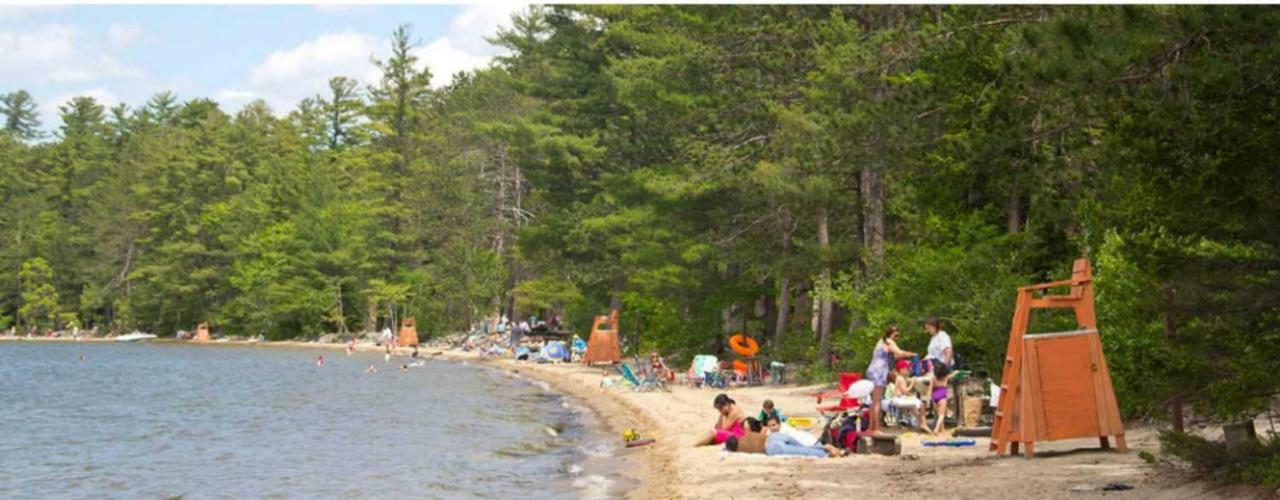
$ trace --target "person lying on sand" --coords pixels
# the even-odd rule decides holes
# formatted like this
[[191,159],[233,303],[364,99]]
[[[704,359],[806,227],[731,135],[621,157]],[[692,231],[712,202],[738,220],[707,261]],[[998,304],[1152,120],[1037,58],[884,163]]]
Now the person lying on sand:
[[749,429],[742,437],[729,437],[724,445],[729,452],[762,453],[771,456],[783,456],[838,457],[844,455],[844,451],[831,445],[818,445],[806,446],[794,437],[782,431],[781,424],[777,418],[770,417],[767,421],[769,425],[762,427],[760,422],[753,418],[744,419]]
[[724,443],[730,437],[741,437],[745,432],[743,425],[744,415],[740,409],[736,406],[736,402],[725,394],[721,393],[714,398],[713,405],[719,413],[717,420],[711,432],[705,435],[696,442],[694,446],[701,446]]
[[781,423],[777,417],[771,417],[766,421],[767,426],[765,430],[767,434],[766,445],[766,454],[772,456],[794,455],[820,457],[839,457],[845,454],[844,450],[831,445],[820,445],[816,444],[809,446],[804,444],[794,436],[782,431]]

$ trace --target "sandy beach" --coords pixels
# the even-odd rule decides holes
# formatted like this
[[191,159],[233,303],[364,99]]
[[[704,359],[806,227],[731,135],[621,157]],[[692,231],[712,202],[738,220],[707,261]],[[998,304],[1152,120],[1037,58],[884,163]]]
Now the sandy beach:
[[[603,415],[613,430],[635,427],[643,436],[657,438],[655,446],[621,452],[643,458],[642,486],[629,495],[633,498],[844,498],[852,495],[862,498],[1085,498],[1148,498],[1153,494],[1163,498],[1238,498],[1238,491],[1222,490],[1210,484],[1159,473],[1137,456],[1140,449],[1155,453],[1159,446],[1154,428],[1129,429],[1128,452],[1099,451],[1096,440],[1074,440],[1037,444],[1037,458],[997,457],[987,452],[988,439],[977,437],[975,446],[959,448],[923,446],[922,441],[939,438],[915,433],[904,434],[902,456],[858,455],[835,459],[819,459],[727,453],[717,446],[695,447],[690,445],[711,427],[716,414],[710,402],[720,390],[673,387],[671,392],[636,392],[625,386],[601,387],[599,382],[609,371],[575,364],[539,364],[501,359],[484,362],[551,383],[556,388],[584,401]],[[817,416],[814,394],[824,387],[784,385],[725,390],[750,415],[758,411],[764,399],[770,399],[789,416]],[[1128,491],[1100,491],[1108,482],[1133,486]],[[449,354],[452,359],[472,359],[469,354]]]
[[[1138,457],[1139,451],[1158,452],[1155,427],[1127,428],[1128,452],[1098,450],[1096,439],[1072,440],[1037,444],[1037,458],[997,457],[987,451],[988,439],[977,437],[974,447],[924,447],[922,441],[939,438],[911,432],[902,434],[902,456],[859,455],[822,459],[727,453],[718,446],[693,447],[692,442],[710,429],[716,415],[710,401],[722,390],[674,386],[670,392],[637,392],[625,386],[601,387],[601,379],[615,374],[604,367],[589,367],[579,364],[541,364],[481,357],[474,353],[422,347],[421,355],[459,362],[476,363],[545,382],[597,412],[612,434],[634,428],[644,437],[656,438],[655,445],[618,451],[621,460],[629,464],[624,473],[640,485],[625,494],[630,498],[844,498],[853,495],[862,498],[1067,498],[1150,498],[1237,498],[1251,491],[1219,488],[1207,482],[1158,471]],[[814,395],[825,386],[772,385],[725,390],[749,416],[757,412],[765,399],[770,399],[789,416],[817,417]],[[308,342],[269,342],[219,341],[209,345],[258,345],[264,347],[301,347],[341,350],[345,345]],[[1101,491],[1108,482],[1134,487],[1126,491]],[[68,339],[25,339],[9,337],[9,341],[73,341]],[[364,344],[357,347],[362,351],[378,351],[380,347]],[[106,339],[85,339],[90,342],[110,341]]]

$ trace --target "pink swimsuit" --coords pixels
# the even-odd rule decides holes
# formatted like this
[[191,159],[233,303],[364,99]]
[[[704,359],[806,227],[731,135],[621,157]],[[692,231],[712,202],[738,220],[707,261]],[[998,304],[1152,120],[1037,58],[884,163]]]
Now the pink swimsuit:
[[740,438],[746,433],[741,420],[733,424],[728,430],[722,429],[716,429],[714,442],[717,444],[723,444],[730,436]]

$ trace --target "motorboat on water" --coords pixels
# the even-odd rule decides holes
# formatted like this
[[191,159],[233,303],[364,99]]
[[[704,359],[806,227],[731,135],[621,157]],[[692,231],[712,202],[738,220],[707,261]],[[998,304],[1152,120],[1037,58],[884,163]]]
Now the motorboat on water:
[[157,338],[156,335],[138,332],[134,332],[129,334],[119,336],[115,338],[115,342],[138,342],[145,341]]

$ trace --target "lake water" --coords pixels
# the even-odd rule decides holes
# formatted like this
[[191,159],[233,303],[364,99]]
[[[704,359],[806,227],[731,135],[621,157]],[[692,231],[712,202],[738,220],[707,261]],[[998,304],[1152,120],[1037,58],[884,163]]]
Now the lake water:
[[[136,344],[3,342],[0,353],[0,498],[108,497],[129,498],[413,498],[490,497],[574,498],[599,494],[610,479],[593,471],[590,456],[608,456],[612,442],[597,430],[595,416],[542,386],[499,371],[462,363],[433,360],[404,373],[377,354],[294,348]],[[327,359],[323,368],[313,362],[320,353]],[[379,372],[363,373],[371,362]]]

